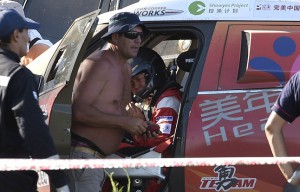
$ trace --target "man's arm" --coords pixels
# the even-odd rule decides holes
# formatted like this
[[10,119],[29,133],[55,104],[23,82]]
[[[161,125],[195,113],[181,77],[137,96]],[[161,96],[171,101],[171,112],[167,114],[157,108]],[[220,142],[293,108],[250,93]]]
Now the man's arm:
[[49,49],[49,46],[48,46],[44,44],[37,44],[33,46],[29,49],[28,54],[22,57],[20,63],[21,65],[25,65],[25,66],[27,65],[35,59],[44,52],[48,49]]
[[126,108],[127,112],[130,117],[135,117],[143,120],[147,120],[146,119],[143,113],[140,108],[135,105],[135,103],[131,102],[126,106]]
[[[287,122],[276,113],[277,112],[272,111],[269,117],[265,127],[265,133],[269,143],[273,156],[278,157],[283,157],[287,156],[287,152],[283,134],[282,130],[286,124]],[[282,173],[287,180],[291,178],[294,172],[291,163],[286,163],[288,164],[280,164],[278,165]]]
[[178,114],[179,106],[180,102],[177,98],[173,97],[166,97],[160,101],[156,107],[157,110],[154,111],[152,115],[152,123],[155,124],[159,125],[160,129],[160,134],[156,135],[154,138],[149,136],[148,135],[148,139],[143,138],[139,136],[134,137],[134,139],[135,145],[140,146],[148,146],[152,147],[157,145],[168,139],[169,137],[173,135],[175,131]]

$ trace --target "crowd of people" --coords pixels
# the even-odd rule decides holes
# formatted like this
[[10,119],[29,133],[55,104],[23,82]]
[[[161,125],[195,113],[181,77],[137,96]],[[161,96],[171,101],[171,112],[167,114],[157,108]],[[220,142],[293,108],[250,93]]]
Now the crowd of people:
[[[142,42],[143,36],[149,32],[136,14],[126,12],[122,12],[113,16],[110,20],[107,33],[102,36],[103,40],[107,41],[108,47],[103,50],[97,50],[85,59],[80,65],[74,85],[72,99],[72,117],[70,158],[78,159],[105,158],[118,150],[125,134],[129,134],[133,139],[133,146],[154,146],[169,139],[174,132],[181,98],[181,93],[178,86],[167,87],[162,90],[163,84],[169,77],[163,61],[157,53],[153,51],[148,57],[144,57],[143,50],[139,51]],[[52,139],[38,103],[38,88],[34,75],[25,66],[51,46],[51,42],[43,39],[37,30],[40,24],[26,17],[21,5],[13,1],[5,0],[0,2],[0,66],[1,70],[0,79],[1,84],[0,88],[1,102],[0,123],[1,135],[0,154],[2,158],[59,158]],[[60,191],[88,192],[101,191],[106,175],[103,169],[74,169],[67,172],[61,171],[46,171],[55,187]],[[33,171],[0,172],[0,187],[6,191],[15,191],[32,192],[37,190],[37,173]],[[148,125],[159,126],[157,131],[147,131]],[[150,110],[150,102],[155,97],[154,110]],[[158,62],[162,68],[156,68]],[[160,96],[153,96],[158,92]],[[18,180],[18,185],[13,184]],[[146,111],[152,115],[146,115]],[[153,187],[147,189],[152,191]]]
[[[172,139],[175,131],[182,94],[176,80],[172,79],[161,57],[153,50],[146,48],[141,48],[142,39],[149,31],[136,14],[125,12],[115,14],[110,20],[107,32],[101,38],[107,42],[107,49],[97,50],[87,57],[81,64],[75,80],[72,98],[72,117],[70,158],[77,159],[102,159],[118,151],[125,136],[129,135],[132,147],[153,147]],[[51,42],[42,38],[37,30],[40,24],[26,17],[21,4],[14,1],[4,0],[0,2],[0,108],[0,158],[42,158],[59,159],[41,110],[38,103],[38,87],[34,76],[25,66],[53,45]],[[274,156],[287,156],[282,130],[287,122],[291,123],[300,115],[299,110],[300,76],[297,72],[288,82],[274,105],[266,126],[265,132]],[[68,171],[68,174],[63,171],[46,171],[57,190],[63,192],[88,192],[101,191],[107,175],[103,169],[76,169]],[[0,189],[9,192],[32,192],[37,190],[38,174],[33,171],[0,172]],[[291,164],[279,164],[280,169],[290,185],[300,185],[300,170],[294,170]],[[148,191],[158,191],[162,186],[161,181],[153,178],[143,190]],[[146,128],[150,126],[158,126],[158,131],[151,131]],[[169,157],[168,149],[162,153],[164,157]]]

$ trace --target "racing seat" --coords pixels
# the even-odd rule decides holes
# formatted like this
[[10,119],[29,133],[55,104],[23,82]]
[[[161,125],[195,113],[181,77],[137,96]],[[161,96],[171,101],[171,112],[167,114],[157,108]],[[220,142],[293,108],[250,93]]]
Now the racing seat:
[[183,91],[190,71],[194,62],[198,49],[193,49],[185,52],[182,52],[177,58],[177,65],[181,71],[181,72],[182,73],[178,72],[177,77],[177,81],[180,82]]

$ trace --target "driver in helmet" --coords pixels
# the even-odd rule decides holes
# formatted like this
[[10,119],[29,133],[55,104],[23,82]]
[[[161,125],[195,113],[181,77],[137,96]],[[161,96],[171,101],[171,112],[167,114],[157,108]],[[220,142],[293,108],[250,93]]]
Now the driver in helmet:
[[[165,142],[170,143],[172,135],[174,134],[180,105],[182,96],[182,92],[180,90],[181,86],[176,81],[168,78],[170,77],[163,60],[156,52],[151,49],[141,47],[137,55],[130,63],[132,68],[131,89],[133,96],[133,101],[127,108],[130,116],[134,116],[153,123],[159,125],[159,134],[153,134],[153,132],[147,131],[147,137],[139,135],[133,136],[133,142],[136,147],[153,147]],[[158,191],[164,184],[158,179],[150,179],[144,190],[146,192]],[[164,157],[169,157],[168,150],[162,152]]]
[[134,136],[134,142],[135,146],[146,147],[153,147],[165,141],[174,134],[176,124],[182,95],[179,85],[174,81],[168,81],[168,74],[163,59],[154,51],[147,48],[140,48],[137,57],[132,60],[131,65],[132,69],[131,88],[133,95],[133,102],[129,105],[128,110],[130,115],[152,122],[155,124],[159,125],[160,134],[150,137]]

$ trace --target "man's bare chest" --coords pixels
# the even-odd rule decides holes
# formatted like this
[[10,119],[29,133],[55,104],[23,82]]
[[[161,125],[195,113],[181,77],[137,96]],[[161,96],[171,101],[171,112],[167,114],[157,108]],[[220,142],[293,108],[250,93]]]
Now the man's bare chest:
[[105,100],[110,103],[115,105],[119,105],[124,106],[130,102],[131,98],[131,90],[130,79],[128,76],[122,75],[118,75],[120,76],[113,76],[106,82],[103,90],[102,91],[101,95],[106,98]]

